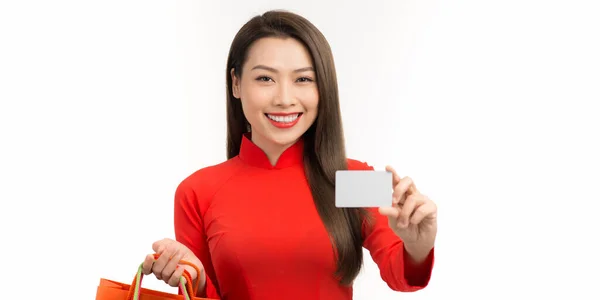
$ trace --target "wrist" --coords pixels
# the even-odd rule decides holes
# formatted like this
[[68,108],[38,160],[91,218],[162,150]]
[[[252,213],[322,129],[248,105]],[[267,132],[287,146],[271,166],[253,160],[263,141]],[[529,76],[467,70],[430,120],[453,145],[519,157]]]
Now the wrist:
[[425,261],[431,252],[434,246],[429,244],[409,243],[405,243],[404,246],[405,253],[407,253],[410,260],[415,264],[419,264]]

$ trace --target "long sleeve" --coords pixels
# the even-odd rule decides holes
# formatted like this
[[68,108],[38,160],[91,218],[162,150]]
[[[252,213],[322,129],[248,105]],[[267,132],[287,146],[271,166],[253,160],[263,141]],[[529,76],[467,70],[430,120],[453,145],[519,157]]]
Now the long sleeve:
[[[311,189],[306,180],[304,165],[304,146],[301,140],[283,153],[276,164],[272,165],[265,153],[245,136],[238,156],[216,165],[205,167],[190,175],[179,184],[175,194],[174,211],[176,240],[187,246],[200,260],[204,267],[207,281],[204,290],[197,293],[200,297],[229,300],[272,299],[317,299],[352,300],[352,286],[340,285],[334,275],[336,263],[330,237],[314,205]],[[375,223],[365,223],[362,232],[364,240],[363,247],[369,250],[373,259],[379,267],[382,279],[395,291],[414,291],[422,288],[428,284],[434,255],[425,263],[418,266],[410,263],[405,252],[403,243],[389,228],[386,217],[379,214],[376,207],[371,210]],[[373,170],[369,165],[356,161],[348,160],[348,170]]]
[[[366,222],[363,228],[363,235],[365,238],[363,245],[370,253],[373,260],[379,268],[381,277],[393,291],[412,292],[425,288],[428,284],[432,273],[434,258],[434,253],[433,248],[425,261],[418,265],[412,263],[408,254],[405,250],[403,242],[392,230],[389,226],[387,217],[382,215],[378,212],[378,208],[369,208],[368,210],[372,218],[372,223],[368,226]],[[365,163],[353,160],[348,160],[348,168],[352,170],[374,170],[374,168]]]
[[175,194],[174,213],[174,224],[176,240],[180,242],[189,248],[203,264],[206,274],[206,283],[204,291],[198,294],[204,295],[208,298],[216,299],[220,298],[218,289],[216,283],[215,273],[206,239],[203,221],[203,212],[206,208],[201,206],[206,204],[198,200],[193,189],[187,185],[185,181],[178,186]]
[[411,292],[422,289],[428,285],[433,268],[434,254],[433,248],[425,261],[418,265],[412,263],[405,249],[402,241],[389,227],[387,217],[381,215],[376,208],[369,210],[373,218],[373,223],[370,228],[365,225],[365,236],[364,247],[369,250],[372,258],[379,268],[381,277],[387,284],[392,289],[396,291]]

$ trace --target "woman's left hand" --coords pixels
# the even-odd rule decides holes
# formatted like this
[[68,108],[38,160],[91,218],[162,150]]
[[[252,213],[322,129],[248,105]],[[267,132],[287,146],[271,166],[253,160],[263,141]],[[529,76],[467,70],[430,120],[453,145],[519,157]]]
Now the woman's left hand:
[[426,253],[422,253],[425,255],[433,248],[437,232],[437,207],[435,203],[426,196],[420,193],[417,189],[411,178],[407,177],[401,178],[392,167],[387,166],[386,171],[391,172],[393,179],[393,203],[391,207],[382,207],[378,209],[380,213],[388,217],[389,225],[396,235],[401,238],[404,243],[406,248],[417,249]]

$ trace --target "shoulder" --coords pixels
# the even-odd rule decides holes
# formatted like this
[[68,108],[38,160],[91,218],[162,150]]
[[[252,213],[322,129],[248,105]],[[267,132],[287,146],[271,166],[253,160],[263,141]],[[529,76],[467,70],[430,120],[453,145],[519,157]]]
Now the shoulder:
[[239,161],[239,157],[235,157],[220,163],[202,168],[195,171],[182,180],[177,187],[176,192],[176,198],[180,200],[183,199],[193,199],[197,201],[203,202],[209,199],[231,178],[237,174],[243,169],[243,165]]
[[347,164],[348,170],[374,170],[374,168],[366,162],[354,159],[347,158]]

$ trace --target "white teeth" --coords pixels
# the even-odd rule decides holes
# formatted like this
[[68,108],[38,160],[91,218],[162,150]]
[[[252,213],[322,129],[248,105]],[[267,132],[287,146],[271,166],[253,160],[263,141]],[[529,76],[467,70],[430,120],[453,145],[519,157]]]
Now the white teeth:
[[295,121],[299,116],[299,114],[290,115],[286,116],[276,116],[267,114],[268,118],[269,118],[277,122],[285,123],[289,123]]

